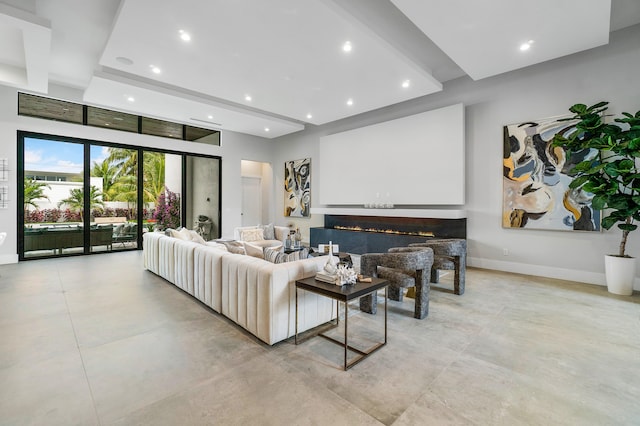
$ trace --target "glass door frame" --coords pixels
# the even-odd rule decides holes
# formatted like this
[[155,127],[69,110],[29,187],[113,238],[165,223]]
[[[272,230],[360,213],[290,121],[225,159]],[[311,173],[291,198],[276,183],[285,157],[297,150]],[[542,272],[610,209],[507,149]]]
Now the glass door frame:
[[[192,153],[108,142],[18,130],[17,135],[17,184],[17,250],[20,261],[62,257],[112,253],[114,250],[95,252],[91,252],[91,244],[90,225],[91,221],[90,190],[91,166],[91,146],[102,146],[132,150],[137,150],[138,159],[137,166],[137,204],[136,219],[138,224],[137,229],[137,247],[118,250],[116,252],[142,250],[142,240],[144,217],[144,193],[143,189],[144,169],[144,152],[159,152],[165,154],[180,155],[182,168],[181,173],[181,192],[180,196],[181,210],[181,226],[186,226],[187,196],[187,157],[190,156],[214,159],[219,161],[218,174],[218,216],[219,230],[222,225],[222,157],[204,154]],[[24,227],[25,223],[24,206],[24,194],[25,162],[24,151],[26,138],[42,139],[53,141],[82,144],[84,151],[83,159],[84,163],[83,172],[84,203],[83,210],[83,239],[84,245],[82,253],[72,253],[56,255],[48,255],[29,258],[25,257],[24,248]]]

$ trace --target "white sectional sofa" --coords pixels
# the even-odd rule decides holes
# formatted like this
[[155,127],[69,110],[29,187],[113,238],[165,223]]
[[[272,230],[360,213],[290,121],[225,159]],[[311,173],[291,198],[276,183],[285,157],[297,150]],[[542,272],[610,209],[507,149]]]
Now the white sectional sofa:
[[[230,253],[213,243],[202,244],[170,237],[158,232],[143,233],[144,267],[177,286],[217,312],[227,317],[269,345],[287,339],[295,334],[295,280],[312,275],[327,261],[321,257],[276,264],[252,256]],[[299,290],[298,303],[299,332],[322,324],[336,317],[335,303],[330,299]]]

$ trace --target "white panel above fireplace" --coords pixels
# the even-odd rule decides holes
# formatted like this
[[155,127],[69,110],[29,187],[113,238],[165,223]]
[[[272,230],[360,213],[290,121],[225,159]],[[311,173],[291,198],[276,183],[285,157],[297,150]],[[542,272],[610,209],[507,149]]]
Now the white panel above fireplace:
[[464,104],[455,105],[320,138],[320,152],[318,168],[319,204],[327,206],[336,205],[348,206],[370,204],[391,203],[395,205],[464,205],[465,199]]

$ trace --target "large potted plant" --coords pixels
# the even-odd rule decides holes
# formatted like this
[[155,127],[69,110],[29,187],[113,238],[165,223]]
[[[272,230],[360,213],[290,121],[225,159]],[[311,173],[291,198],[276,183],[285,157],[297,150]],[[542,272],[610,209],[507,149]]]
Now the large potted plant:
[[570,184],[570,189],[581,189],[594,195],[591,201],[593,209],[602,210],[603,216],[601,224],[604,229],[609,229],[615,225],[623,232],[618,253],[605,256],[605,274],[609,291],[616,294],[632,295],[636,271],[635,258],[626,254],[626,243],[630,232],[634,231],[639,227],[633,222],[640,221],[640,170],[636,161],[640,156],[640,110],[635,115],[625,112],[611,122],[605,112],[608,107],[608,102],[600,102],[591,106],[577,104],[568,109],[575,115],[565,120],[577,122],[572,129],[556,134],[552,145],[564,148],[568,159],[572,153],[590,149],[597,150],[597,154],[590,159],[580,162],[567,172],[574,178]]

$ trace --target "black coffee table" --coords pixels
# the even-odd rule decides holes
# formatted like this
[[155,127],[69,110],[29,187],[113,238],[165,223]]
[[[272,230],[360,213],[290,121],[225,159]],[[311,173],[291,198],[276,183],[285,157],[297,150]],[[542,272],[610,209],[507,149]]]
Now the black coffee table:
[[[344,347],[344,369],[345,371],[379,349],[387,343],[387,315],[388,281],[380,278],[373,278],[371,283],[358,282],[354,284],[340,286],[316,280],[314,276],[296,281],[296,295],[295,299],[296,307],[295,340],[296,345],[312,337],[318,335],[332,342]],[[371,294],[382,288],[385,288],[384,342],[378,343],[365,351],[348,345],[348,302],[355,299]],[[337,314],[336,321],[333,328],[337,327],[339,323],[339,302],[343,302],[345,307],[345,314],[344,341],[342,342],[321,332],[309,335],[302,339],[298,339],[298,288],[325,296],[336,300],[336,308]],[[347,356],[349,349],[359,355],[348,363]]]

